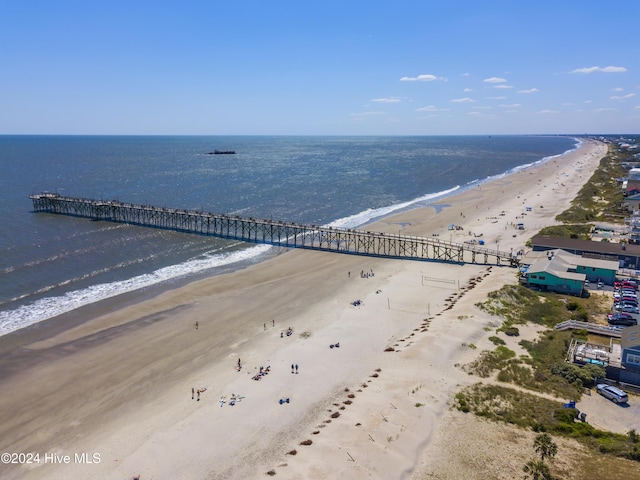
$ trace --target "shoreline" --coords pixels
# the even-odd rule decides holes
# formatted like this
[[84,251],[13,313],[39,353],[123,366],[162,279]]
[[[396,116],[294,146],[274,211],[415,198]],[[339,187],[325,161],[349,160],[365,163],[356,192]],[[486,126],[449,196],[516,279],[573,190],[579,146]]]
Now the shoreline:
[[[163,280],[146,286],[123,292],[104,298],[97,299],[51,317],[35,321],[17,329],[5,333],[0,331],[0,338],[25,330],[38,330],[51,331],[53,323],[60,323],[52,329],[58,331],[62,327],[72,325],[72,319],[84,316],[92,316],[93,312],[100,311],[102,302],[111,302],[116,305],[145,300],[169,290],[185,287],[191,283],[214,276],[225,275],[234,271],[244,269],[261,262],[280,255],[282,247],[274,246],[276,253],[265,252],[235,262]],[[576,142],[575,148],[560,154],[544,157],[532,163],[520,165],[509,170],[480,180],[476,180],[464,185],[458,185],[440,192],[430,193],[409,201],[376,209],[376,211],[392,209],[389,213],[383,213],[372,217],[356,227],[336,227],[362,229],[413,210],[434,207],[436,215],[443,208],[447,208],[448,204],[444,203],[447,199],[456,197],[481,186],[539,166],[576,151],[587,140],[576,137],[570,137]],[[361,216],[364,212],[360,212],[351,216],[335,220],[325,225],[327,226]],[[8,312],[16,312],[20,309],[29,307],[28,303]],[[72,293],[81,293],[87,289],[83,289]],[[130,300],[140,295],[140,299]],[[2,353],[2,345],[0,341],[0,353]],[[258,243],[253,246],[264,245]],[[60,302],[62,297],[57,297]]]
[[[69,455],[83,451],[100,453],[100,464],[0,466],[3,478],[41,479],[56,476],[90,478],[172,477],[191,478],[256,478],[273,469],[280,478],[419,478],[430,470],[453,392],[473,379],[455,366],[472,360],[484,347],[495,319],[474,307],[487,293],[515,280],[513,268],[382,259],[303,250],[294,250],[242,270],[194,282],[139,302],[97,310],[82,324],[0,354],[0,371],[13,370],[4,378],[5,394],[0,400],[0,435],[3,451],[53,451]],[[369,228],[382,231],[421,235],[441,234],[461,242],[481,232],[489,248],[499,244],[502,250],[521,247],[531,234],[509,227],[527,204],[533,205],[524,220],[527,228],[556,223],[554,219],[587,180],[608,148],[602,143],[587,141],[576,151],[441,200],[428,207],[406,211],[375,222]],[[234,392],[245,397],[234,406],[218,403],[223,395],[228,401]],[[260,367],[271,366],[271,372],[259,381],[251,380]],[[190,393],[192,388],[205,388],[201,401],[191,400]],[[19,355],[30,356],[30,366],[12,363]],[[449,233],[447,225],[460,222],[465,229]],[[279,333],[290,326],[295,332],[290,338]],[[290,374],[292,363],[300,364],[300,374]],[[359,271],[376,272],[372,277],[360,278]],[[242,358],[242,371],[235,370],[238,358]],[[291,398],[291,403],[279,404],[281,398]],[[351,305],[358,298],[362,306]]]

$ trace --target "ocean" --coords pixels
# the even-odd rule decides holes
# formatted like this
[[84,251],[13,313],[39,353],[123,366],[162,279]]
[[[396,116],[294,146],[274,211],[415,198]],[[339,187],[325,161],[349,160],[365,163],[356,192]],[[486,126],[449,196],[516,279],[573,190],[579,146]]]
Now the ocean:
[[[0,336],[92,303],[127,292],[172,285],[203,276],[223,273],[255,263],[276,254],[276,247],[105,222],[33,212],[30,194],[48,191],[65,195],[213,212],[322,225],[357,227],[397,211],[426,205],[463,189],[544,161],[576,148],[580,140],[561,136],[483,136],[337,137],[271,136],[0,136],[0,210],[3,218],[0,233]],[[207,155],[214,150],[234,150],[235,155]]]

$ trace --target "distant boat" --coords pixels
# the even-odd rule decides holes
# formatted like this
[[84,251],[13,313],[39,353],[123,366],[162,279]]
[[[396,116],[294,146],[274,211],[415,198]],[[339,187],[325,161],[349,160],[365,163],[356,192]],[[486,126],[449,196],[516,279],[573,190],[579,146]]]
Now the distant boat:
[[207,155],[230,154],[234,154],[237,153],[233,150],[215,150],[212,152],[207,152]]

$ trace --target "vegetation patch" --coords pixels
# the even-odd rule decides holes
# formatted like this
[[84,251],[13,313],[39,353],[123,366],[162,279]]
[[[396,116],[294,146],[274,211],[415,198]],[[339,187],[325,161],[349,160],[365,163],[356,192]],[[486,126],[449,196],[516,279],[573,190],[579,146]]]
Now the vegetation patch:
[[520,285],[505,285],[499,290],[489,293],[488,298],[485,302],[477,303],[477,307],[490,314],[502,317],[503,321],[502,326],[497,330],[506,332],[517,325],[523,325],[529,322],[549,327],[553,327],[558,323],[569,319],[596,322],[603,320],[610,307],[610,298],[599,295],[593,295],[589,298],[581,298],[548,292],[537,292]]
[[625,435],[602,431],[587,423],[576,420],[578,410],[565,407],[559,402],[500,386],[477,383],[464,389],[455,396],[454,406],[462,412],[474,414],[495,421],[505,422],[523,428],[576,439],[589,448],[599,452],[640,461],[640,445],[636,431],[630,431]]
[[[565,360],[567,350],[572,338],[586,339],[588,334],[584,330],[560,332],[548,329],[535,341],[521,340],[518,344],[528,351],[529,357],[516,358],[515,353],[500,343],[500,338],[496,336],[490,338],[498,347],[493,351],[484,352],[472,363],[463,367],[466,372],[485,378],[496,374],[499,381],[513,384],[535,391],[553,393],[561,397],[576,399],[580,398],[583,387],[592,386],[594,377],[604,377],[601,367],[593,366],[582,369],[577,366],[568,365]],[[507,285],[499,290],[490,293],[486,302],[477,305],[482,309],[501,316],[503,320],[502,325],[496,330],[512,336],[520,335],[517,326],[530,322],[550,327],[568,319],[596,320],[590,316],[604,317],[609,305],[603,305],[603,299],[595,295],[588,299],[550,293],[538,293],[519,285]]]
[[500,344],[494,351],[483,351],[477,359],[464,367],[464,370],[470,374],[474,374],[481,377],[486,378],[492,375],[496,371],[506,367],[508,361],[516,356],[515,352]]
[[616,179],[627,175],[620,164],[620,160],[624,160],[615,150],[615,144],[610,144],[609,152],[600,162],[598,167],[590,179],[582,188],[572,202],[570,208],[556,217],[558,221],[569,224],[584,224],[596,221],[617,221],[621,223],[624,219],[624,214],[622,210],[622,205],[624,198],[622,190]]
[[550,370],[553,375],[557,375],[562,377],[571,384],[576,385],[576,388],[589,387],[595,386],[595,379],[600,378],[604,378],[606,374],[604,367],[592,364],[588,364],[581,367],[577,365],[564,362],[561,362],[551,365]]
[[589,240],[591,239],[591,233],[596,224],[591,223],[586,224],[572,224],[556,225],[542,228],[537,234],[542,235],[556,237]]

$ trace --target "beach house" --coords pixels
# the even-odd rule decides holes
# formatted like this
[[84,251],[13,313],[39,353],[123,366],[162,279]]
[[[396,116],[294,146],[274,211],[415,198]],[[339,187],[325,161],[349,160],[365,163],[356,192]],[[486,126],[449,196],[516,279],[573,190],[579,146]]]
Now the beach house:
[[626,210],[630,212],[636,212],[640,210],[640,194],[636,194],[634,195],[630,195],[625,198],[623,204]]
[[640,386],[640,326],[627,327],[622,330],[620,343],[621,347],[621,366],[618,381],[626,383]]
[[631,196],[640,193],[640,168],[632,168],[629,172],[627,181],[625,186],[624,184],[624,191],[626,196]]
[[[561,249],[579,256],[596,258],[618,262],[620,268],[625,268],[637,270],[640,269],[640,245],[631,244],[632,239],[628,238],[630,243],[597,242],[586,240],[547,236],[548,235],[537,235],[532,238],[533,251],[540,252],[556,249]],[[608,283],[603,280],[606,285]]]
[[[618,382],[626,388],[630,386],[640,388],[640,325],[621,328],[617,334],[620,338],[619,342],[613,336],[607,344],[594,342],[573,337],[567,351],[567,361],[580,365],[594,364],[603,366],[606,371],[606,378],[611,381]],[[602,327],[604,336],[614,335],[603,331],[608,327]]]
[[581,295],[584,289],[586,280],[596,283],[601,282],[605,284],[613,285],[618,266],[616,261],[596,259],[575,255],[561,249],[529,252],[522,260],[523,269],[522,282],[532,286],[536,286],[542,290],[575,295]]

